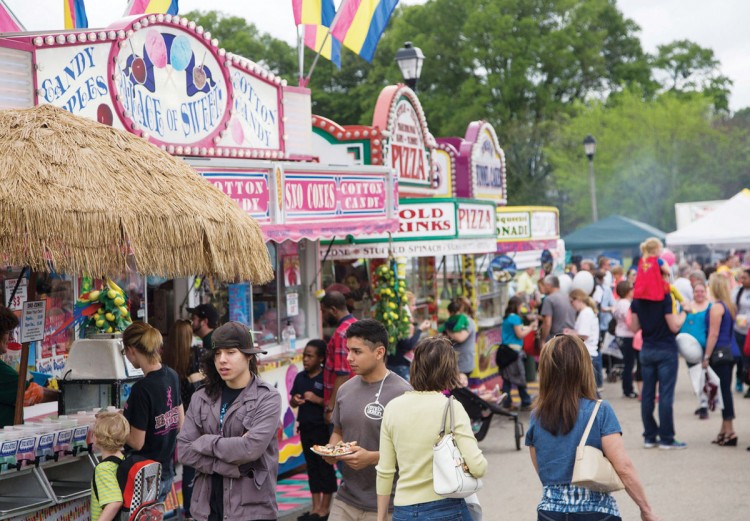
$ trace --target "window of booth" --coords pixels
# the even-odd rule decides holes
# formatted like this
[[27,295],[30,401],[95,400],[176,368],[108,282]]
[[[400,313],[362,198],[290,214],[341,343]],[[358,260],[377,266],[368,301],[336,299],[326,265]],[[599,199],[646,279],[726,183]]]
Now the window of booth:
[[266,245],[270,261],[274,271],[274,278],[266,284],[254,285],[248,282],[226,284],[213,277],[209,277],[201,283],[200,302],[210,302],[218,311],[221,323],[229,321],[238,321],[247,325],[255,331],[255,340],[261,346],[269,346],[281,342],[281,332],[288,322],[294,327],[297,338],[306,338],[309,334],[309,326],[306,319],[305,307],[306,301],[310,298],[307,266],[315,252],[314,244],[306,240],[298,242],[286,241],[282,243],[269,242]]
[[415,300],[413,304],[412,315],[413,322],[420,323],[424,320],[433,320],[434,305],[436,292],[436,279],[435,274],[436,266],[435,257],[418,257],[406,259],[406,277],[407,287],[410,292],[414,294]]
[[[45,338],[40,342],[33,342],[28,365],[35,367],[37,371],[49,374],[60,374],[70,347],[75,339],[75,330],[71,327],[63,327],[73,316],[75,301],[73,277],[58,274],[38,273],[36,277],[36,295],[34,300],[44,300],[46,303],[44,329]],[[22,279],[12,300],[11,296],[21,273],[21,268],[6,268],[0,272],[3,280],[3,304],[8,307],[21,319],[23,305],[28,299],[28,271]],[[9,350],[2,358],[17,370],[20,360],[20,325],[14,334],[14,341],[9,342]]]
[[495,281],[488,273],[487,268],[494,255],[493,254],[475,255],[476,276],[476,293],[478,301],[477,320],[480,327],[490,327],[498,325],[502,322],[502,317],[504,313],[508,298],[508,284]]

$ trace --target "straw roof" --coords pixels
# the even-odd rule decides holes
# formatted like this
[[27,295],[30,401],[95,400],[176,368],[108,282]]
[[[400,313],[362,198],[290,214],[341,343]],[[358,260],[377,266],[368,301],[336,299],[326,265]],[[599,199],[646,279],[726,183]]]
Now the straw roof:
[[133,253],[137,272],[168,277],[196,275],[215,275],[226,281],[245,280],[260,284],[274,277],[259,225],[229,198],[205,180],[181,160],[173,157],[139,137],[74,115],[49,104],[29,109],[0,111],[0,254],[5,264],[26,265],[37,271],[57,271],[71,274],[116,275],[126,270],[128,255]]

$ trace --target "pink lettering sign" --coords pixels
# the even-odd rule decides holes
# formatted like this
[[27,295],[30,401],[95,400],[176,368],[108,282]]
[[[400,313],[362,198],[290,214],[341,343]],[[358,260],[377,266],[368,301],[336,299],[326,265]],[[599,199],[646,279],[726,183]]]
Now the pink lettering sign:
[[458,210],[458,222],[459,236],[493,236],[496,232],[496,214],[494,205],[481,205],[475,204],[459,203]]
[[286,222],[316,219],[327,219],[350,216],[369,217],[383,216],[387,214],[386,180],[384,176],[328,175],[324,174],[314,175],[285,173],[284,192],[284,203]]
[[236,202],[242,209],[259,222],[270,222],[270,206],[269,177],[268,173],[252,172],[244,172],[240,174],[208,173],[203,171],[202,175],[211,183]]

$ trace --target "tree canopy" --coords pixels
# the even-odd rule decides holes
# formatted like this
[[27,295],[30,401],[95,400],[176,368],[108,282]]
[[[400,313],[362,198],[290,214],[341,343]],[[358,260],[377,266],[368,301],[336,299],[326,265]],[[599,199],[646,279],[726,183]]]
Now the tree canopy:
[[[406,40],[421,48],[426,58],[417,90],[434,136],[463,136],[470,121],[483,119],[494,125],[507,160],[509,204],[552,204],[560,206],[565,230],[588,221],[590,213],[586,169],[581,143],[583,136],[594,133],[599,143],[596,160],[600,215],[620,213],[668,230],[673,224],[673,202],[733,195],[746,171],[750,116],[741,111],[730,119],[727,106],[732,82],[723,74],[713,52],[685,39],[661,45],[653,57],[643,51],[638,35],[639,27],[620,12],[614,0],[430,0],[423,4],[398,7],[382,39],[371,65],[342,47],[342,69],[321,58],[310,80],[314,112],[344,124],[370,124],[377,96],[384,86],[402,81],[393,56]],[[215,34],[225,49],[262,63],[294,85],[297,81],[297,52],[291,45],[263,33],[243,19],[211,11],[185,14]],[[305,49],[306,68],[312,61],[315,53]]]

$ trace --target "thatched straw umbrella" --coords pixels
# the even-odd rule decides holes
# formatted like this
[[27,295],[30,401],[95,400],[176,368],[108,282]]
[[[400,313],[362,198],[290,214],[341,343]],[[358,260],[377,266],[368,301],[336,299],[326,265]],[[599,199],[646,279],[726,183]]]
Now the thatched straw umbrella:
[[[136,136],[74,115],[49,104],[29,109],[0,111],[0,230],[0,258],[4,264],[28,266],[33,272],[54,270],[60,273],[116,276],[128,269],[128,258],[132,253],[137,272],[168,277],[210,274],[227,281],[240,280],[262,283],[272,279],[273,273],[259,226],[230,199],[202,178],[186,164]],[[16,409],[16,424],[22,421],[23,394],[29,347],[23,343]],[[28,297],[34,300],[33,275]]]
[[139,137],[74,115],[48,104],[30,109],[0,111],[0,246],[0,254],[5,264],[30,266],[32,270],[99,276],[120,274],[127,269],[128,255],[133,253],[137,272],[168,277],[211,274],[227,281],[267,282],[274,276],[258,224],[228,197],[203,179],[189,166]]

